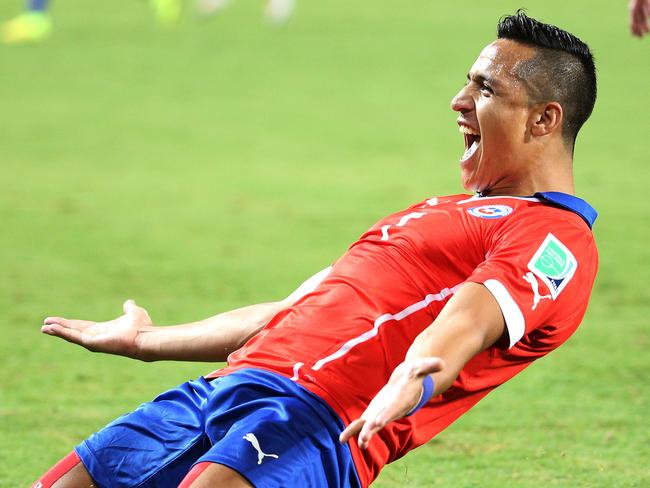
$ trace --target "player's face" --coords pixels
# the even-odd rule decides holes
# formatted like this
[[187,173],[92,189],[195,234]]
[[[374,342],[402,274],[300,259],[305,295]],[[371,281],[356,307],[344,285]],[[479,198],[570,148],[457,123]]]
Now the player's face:
[[529,139],[528,128],[530,107],[525,86],[515,71],[518,62],[529,59],[535,54],[532,48],[510,40],[500,39],[484,48],[468,74],[467,83],[452,100],[450,108],[460,113],[457,120],[465,141],[465,151],[460,160],[462,182],[466,190],[488,192],[492,194],[508,194],[524,176],[528,160],[526,143]]

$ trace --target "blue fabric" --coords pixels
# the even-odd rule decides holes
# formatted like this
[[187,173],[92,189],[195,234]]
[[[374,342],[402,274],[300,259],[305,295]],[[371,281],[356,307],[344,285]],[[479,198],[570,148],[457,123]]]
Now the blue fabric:
[[132,413],[122,416],[75,448],[83,463],[100,487],[176,487],[194,464],[205,461],[221,463],[235,469],[258,488],[289,486],[332,487],[360,487],[348,446],[338,443],[338,436],[343,429],[343,422],[322,400],[287,378],[263,370],[245,369],[211,381],[201,378],[183,384],[160,395],[153,401],[142,405]]
[[427,375],[423,382],[423,388],[421,396],[419,401],[417,405],[412,409],[408,412],[406,416],[411,416],[419,410],[430,400],[433,395],[434,391],[434,382],[431,376]]
[[[289,486],[304,487],[360,487],[348,445],[341,445],[337,438],[345,427],[337,415],[319,398],[289,379],[276,374],[247,368],[217,379],[219,393],[210,397],[207,410],[210,414],[205,425],[214,446],[197,462],[209,461],[227,465],[241,473],[257,488]],[[278,458],[268,457],[260,452],[278,456]],[[238,422],[241,417],[246,422]]]
[[571,211],[577,214],[583,218],[590,228],[592,227],[598,215],[597,211],[585,201],[572,195],[560,192],[540,192],[533,195],[536,197]]
[[49,1],[47,0],[28,0],[27,3],[27,10],[32,11],[39,11],[44,12],[47,8]]

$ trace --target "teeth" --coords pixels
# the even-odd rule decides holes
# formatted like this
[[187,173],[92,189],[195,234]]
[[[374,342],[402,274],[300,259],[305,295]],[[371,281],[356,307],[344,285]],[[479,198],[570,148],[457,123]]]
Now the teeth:
[[464,134],[471,135],[479,136],[481,134],[480,133],[475,131],[469,127],[464,125],[459,125],[459,131]]
[[471,146],[466,149],[462,157],[461,158],[461,162],[465,161],[474,155],[474,154],[477,150],[479,146],[479,145],[478,141],[474,141]]

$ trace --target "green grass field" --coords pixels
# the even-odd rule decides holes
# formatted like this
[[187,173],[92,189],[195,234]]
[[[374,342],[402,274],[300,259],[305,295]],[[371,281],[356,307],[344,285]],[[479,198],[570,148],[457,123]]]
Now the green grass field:
[[[595,228],[602,264],[589,310],[581,329],[562,349],[542,360],[490,396],[431,443],[385,469],[376,487],[650,487],[650,250],[649,206],[645,194],[650,174],[650,38],[640,41],[628,35],[626,2],[599,1],[451,2],[301,1],[291,24],[279,29],[261,23],[259,2],[240,1],[218,18],[200,19],[188,12],[179,28],[165,31],[154,24],[145,2],[61,0],[54,4],[55,35],[44,46],[0,47],[0,226],[0,487],[20,487],[28,484],[87,435],[162,390],[216,368],[213,364],[143,363],[91,353],[38,332],[43,316],[60,315],[104,320],[118,315],[123,299],[133,298],[149,309],[156,324],[169,324],[196,320],[236,306],[283,297],[303,279],[326,266],[378,218],[428,196],[461,192],[457,164],[463,145],[447,103],[464,82],[465,75],[481,48],[493,39],[497,18],[524,5],[531,15],[567,28],[591,44],[598,60],[600,97],[594,114],[578,140],[575,167],[578,193],[601,211]],[[0,17],[7,18],[21,9],[20,0],[1,4]]]

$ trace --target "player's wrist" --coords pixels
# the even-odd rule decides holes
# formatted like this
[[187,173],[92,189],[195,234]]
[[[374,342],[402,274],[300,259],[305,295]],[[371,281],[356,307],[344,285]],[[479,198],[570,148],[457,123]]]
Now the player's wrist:
[[405,416],[410,416],[414,414],[418,411],[432,398],[434,391],[435,387],[433,379],[430,375],[426,375],[424,379],[422,384],[422,388],[420,398],[418,402]]
[[133,344],[128,353],[129,357],[146,362],[158,361],[161,347],[159,343],[156,339],[155,331],[159,328],[151,324],[140,328],[137,333],[134,339]]

